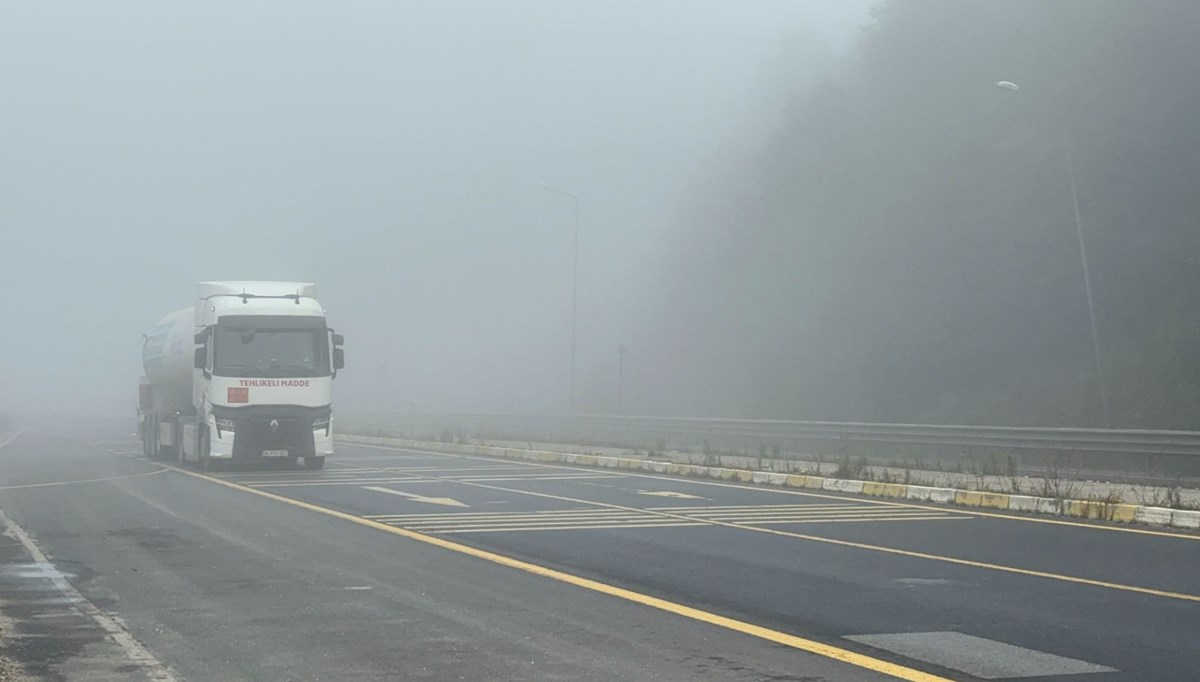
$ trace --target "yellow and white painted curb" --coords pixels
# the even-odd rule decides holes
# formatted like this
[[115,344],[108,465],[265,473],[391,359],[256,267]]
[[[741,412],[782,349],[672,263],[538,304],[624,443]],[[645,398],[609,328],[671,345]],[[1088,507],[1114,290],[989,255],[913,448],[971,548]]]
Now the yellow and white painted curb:
[[637,470],[645,472],[796,488],[810,489],[898,499],[1098,520],[1145,524],[1195,530],[1200,530],[1200,510],[1186,510],[1089,500],[1072,500],[904,484],[842,479],[801,474],[779,473],[611,456],[525,449],[370,436],[338,435],[337,440],[348,443],[387,446],[459,454],[486,456],[545,463]]

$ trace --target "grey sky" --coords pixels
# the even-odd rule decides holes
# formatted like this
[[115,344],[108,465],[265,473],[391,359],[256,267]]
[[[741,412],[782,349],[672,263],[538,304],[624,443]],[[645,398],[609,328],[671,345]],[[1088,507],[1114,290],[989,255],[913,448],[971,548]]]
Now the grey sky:
[[0,405],[130,414],[135,400],[141,333],[163,315],[191,303],[195,282],[206,278],[315,280],[334,326],[347,335],[348,371],[337,380],[341,405],[508,411],[555,411],[564,408],[570,289],[570,205],[536,186],[546,180],[583,197],[580,376],[593,382],[637,320],[637,301],[654,281],[660,235],[682,214],[688,186],[728,147],[759,139],[795,73],[815,73],[829,64],[793,64],[794,45],[825,44],[831,55],[845,48],[866,19],[870,2],[841,0],[729,2],[280,2],[0,2],[0,225],[7,310],[0,379]]

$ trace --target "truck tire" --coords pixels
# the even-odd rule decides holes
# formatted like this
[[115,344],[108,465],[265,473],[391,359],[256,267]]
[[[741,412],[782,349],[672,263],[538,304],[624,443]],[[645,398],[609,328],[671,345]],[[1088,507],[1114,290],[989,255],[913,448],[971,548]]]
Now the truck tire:
[[149,454],[149,458],[153,460],[158,460],[161,456],[161,450],[159,442],[159,432],[158,421],[156,417],[151,417],[149,421],[148,438]]
[[323,468],[325,463],[325,457],[321,456],[304,456],[304,468],[308,470],[318,470]]
[[151,428],[152,422],[151,417],[147,415],[144,419],[141,425],[141,437],[143,448],[143,456],[151,460],[155,459],[153,448],[153,440],[152,436],[153,432]]

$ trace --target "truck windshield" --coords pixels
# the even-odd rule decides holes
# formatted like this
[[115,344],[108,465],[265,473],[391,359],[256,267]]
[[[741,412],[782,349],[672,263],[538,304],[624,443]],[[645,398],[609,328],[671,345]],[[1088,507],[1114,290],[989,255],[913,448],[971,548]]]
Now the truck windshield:
[[223,376],[291,377],[298,376],[325,376],[331,374],[326,330],[311,329],[295,330],[278,329],[228,328],[217,327],[214,336],[214,373]]

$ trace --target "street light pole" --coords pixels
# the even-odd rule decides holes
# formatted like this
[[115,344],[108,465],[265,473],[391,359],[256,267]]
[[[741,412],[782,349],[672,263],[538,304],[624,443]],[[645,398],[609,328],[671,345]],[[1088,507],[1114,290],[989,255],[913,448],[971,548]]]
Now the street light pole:
[[1090,270],[1077,193],[1077,185],[1072,151],[1069,142],[1064,142],[1065,157],[1073,207],[1074,217],[1087,301],[1099,393],[1102,406],[1105,428],[1111,428],[1111,418],[1102,359],[1101,343],[1098,330],[1093,291],[1090,274]]
[[618,393],[617,410],[619,415],[624,415],[623,402],[623,375],[624,359],[627,352],[627,347],[623,344],[618,347]]
[[572,305],[570,359],[569,414],[575,414],[576,408],[576,389],[578,298],[579,246],[580,202],[578,196],[555,187],[543,181],[539,186],[546,190],[570,198],[573,203],[573,261],[572,284]]
[[[1103,364],[1100,338],[1098,331],[1093,288],[1091,282],[1089,262],[1078,197],[1076,175],[1070,136],[1064,133],[1060,140],[1063,150],[1073,210],[1073,214],[1088,308],[1090,329],[1099,396],[1101,403],[1105,428],[1111,428],[1111,416]],[[996,87],[1019,93],[1020,87],[1012,81],[998,81]]]

